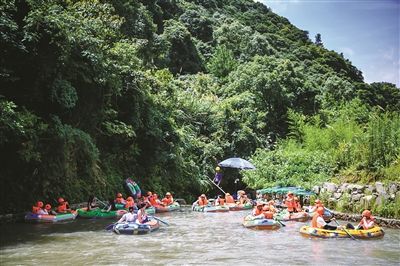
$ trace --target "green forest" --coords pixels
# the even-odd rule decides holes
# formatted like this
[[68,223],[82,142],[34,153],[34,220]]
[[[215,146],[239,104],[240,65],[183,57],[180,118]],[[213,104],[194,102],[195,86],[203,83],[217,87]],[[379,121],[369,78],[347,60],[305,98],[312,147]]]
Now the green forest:
[[223,187],[232,192],[234,180],[239,174],[245,187],[255,189],[278,185],[297,185],[309,188],[324,181],[361,183],[399,181],[400,165],[400,89],[393,84],[384,82],[368,84],[364,82],[362,72],[341,54],[324,48],[323,36],[311,36],[262,4],[245,0],[0,0],[0,117],[1,197],[0,214],[27,210],[38,199],[53,202],[61,195],[71,202],[84,202],[91,193],[105,199],[122,190],[122,181],[131,176],[144,189],[162,194],[169,191],[177,198],[184,198],[189,202],[202,193],[215,189],[208,183],[218,162],[236,156],[250,160],[258,170],[239,173],[231,170],[224,173]]

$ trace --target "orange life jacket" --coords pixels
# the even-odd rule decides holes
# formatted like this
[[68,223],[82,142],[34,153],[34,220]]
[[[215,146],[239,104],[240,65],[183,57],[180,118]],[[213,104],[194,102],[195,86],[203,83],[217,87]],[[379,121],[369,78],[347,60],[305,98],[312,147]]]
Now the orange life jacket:
[[317,222],[318,217],[322,217],[321,216],[320,214],[316,212],[313,217],[311,223],[311,227],[316,228],[322,228]]
[[173,201],[172,195],[170,198],[164,198],[162,199],[162,203],[165,205],[170,205],[174,202]]
[[125,204],[125,208],[128,209],[130,207],[134,207],[135,202],[132,198],[132,200],[127,200]]
[[260,211],[256,206],[253,210],[252,214],[253,216],[257,216],[263,213],[263,212],[262,208]]
[[297,206],[296,201],[295,203],[294,197],[291,198],[287,197],[285,201],[285,205],[287,206],[288,211],[292,212]]
[[270,211],[265,211],[264,213],[264,217],[267,219],[273,219],[273,213]]
[[200,196],[198,199],[198,205],[200,206],[204,206],[208,204],[208,200],[206,198],[202,199]]
[[230,195],[225,197],[226,201],[226,203],[235,203],[233,196]]
[[155,197],[151,196],[150,198],[149,196],[149,201],[152,206],[154,206],[158,205],[157,200]]
[[225,203],[225,199],[220,198],[219,200],[218,198],[219,205],[224,205]]

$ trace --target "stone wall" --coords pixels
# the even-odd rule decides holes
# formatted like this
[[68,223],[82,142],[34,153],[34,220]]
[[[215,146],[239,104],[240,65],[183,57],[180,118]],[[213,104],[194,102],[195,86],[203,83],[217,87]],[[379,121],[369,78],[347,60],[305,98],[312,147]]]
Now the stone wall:
[[364,185],[344,183],[339,185],[334,183],[325,182],[320,186],[315,186],[312,190],[321,196],[325,195],[325,204],[329,206],[342,206],[346,205],[350,210],[354,206],[358,206],[364,209],[369,209],[378,208],[384,204],[395,202],[400,203],[400,183],[394,182],[385,185],[379,181],[374,184]]

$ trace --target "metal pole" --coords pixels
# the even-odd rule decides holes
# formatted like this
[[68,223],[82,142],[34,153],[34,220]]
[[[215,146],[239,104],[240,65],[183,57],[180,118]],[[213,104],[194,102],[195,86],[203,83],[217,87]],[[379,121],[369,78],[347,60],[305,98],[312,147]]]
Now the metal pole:
[[225,196],[226,192],[219,186],[215,183],[214,182],[213,180],[209,179],[208,180],[212,183],[220,190],[224,193]]

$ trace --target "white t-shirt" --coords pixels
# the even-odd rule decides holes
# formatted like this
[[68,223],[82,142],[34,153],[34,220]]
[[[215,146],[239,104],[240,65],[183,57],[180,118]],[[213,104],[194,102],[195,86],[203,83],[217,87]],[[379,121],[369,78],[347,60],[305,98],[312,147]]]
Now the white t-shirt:
[[327,224],[323,218],[324,217],[319,216],[317,219],[317,223],[320,228],[322,228]]
[[135,221],[137,217],[137,215],[133,213],[127,212],[129,213],[124,214],[118,222],[118,223],[125,222],[123,221],[128,222],[135,222]]

